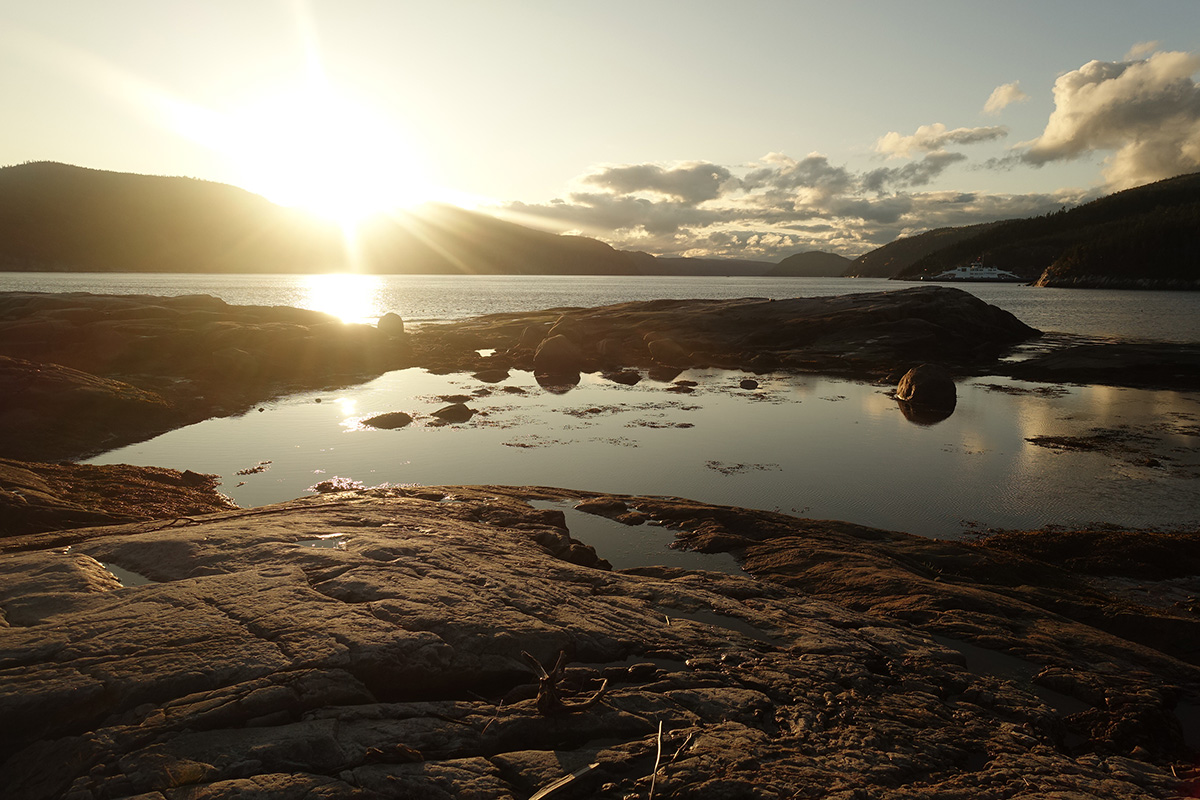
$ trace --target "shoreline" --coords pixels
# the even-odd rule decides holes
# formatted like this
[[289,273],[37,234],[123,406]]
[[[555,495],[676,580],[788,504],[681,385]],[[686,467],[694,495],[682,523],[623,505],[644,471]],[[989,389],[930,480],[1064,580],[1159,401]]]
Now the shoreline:
[[[433,486],[335,491],[252,509],[224,508],[209,475],[124,467],[132,498],[95,478],[121,468],[21,463],[0,460],[7,509],[73,526],[0,538],[0,726],[11,757],[0,764],[0,781],[17,798],[95,796],[357,798],[397,792],[522,797],[578,771],[562,797],[621,797],[648,789],[656,745],[676,753],[654,778],[665,796],[740,796],[818,785],[828,797],[866,789],[895,796],[1016,797],[1033,788],[1092,797],[1168,796],[1199,784],[1200,703],[1200,533],[1043,530],[961,542],[692,500],[525,486]],[[62,449],[92,440],[97,425],[124,425],[129,438],[215,407],[247,407],[289,387],[355,380],[401,365],[467,375],[539,369],[551,390],[594,369],[611,381],[705,364],[746,371],[796,370],[894,381],[933,354],[961,375],[1010,368],[998,359],[1034,334],[951,290],[804,302],[680,301],[485,317],[413,332],[345,325],[295,309],[238,309],[210,299],[53,303],[3,330],[26,350],[1,357],[47,387],[37,408]],[[651,527],[673,533],[678,549],[735,556],[743,575],[644,565],[615,570],[544,501],[567,502],[636,536]],[[49,355],[66,352],[84,362],[106,352],[108,373],[50,366]],[[1101,358],[1094,373],[1145,381],[1145,375]],[[16,418],[30,448],[43,445],[27,405]],[[949,337],[930,332],[929,312],[963,322]],[[546,342],[567,340],[548,362]]]

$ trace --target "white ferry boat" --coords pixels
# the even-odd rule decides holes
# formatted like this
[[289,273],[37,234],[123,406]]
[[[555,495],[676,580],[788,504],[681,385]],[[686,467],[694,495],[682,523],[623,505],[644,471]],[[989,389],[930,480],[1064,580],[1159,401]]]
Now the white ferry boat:
[[993,266],[986,266],[978,259],[967,266],[962,266],[943,272],[927,279],[934,281],[962,281],[985,282],[1022,282],[1026,280],[1011,272],[999,269]]

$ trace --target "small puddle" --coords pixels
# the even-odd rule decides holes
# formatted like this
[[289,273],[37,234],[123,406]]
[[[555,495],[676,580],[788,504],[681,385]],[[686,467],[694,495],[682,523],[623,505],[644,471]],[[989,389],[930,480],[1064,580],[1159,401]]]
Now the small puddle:
[[775,640],[764,631],[737,617],[718,613],[712,610],[700,609],[686,612],[670,607],[656,607],[656,611],[668,617],[668,621],[672,619],[683,619],[735,632],[764,643],[775,644]]
[[348,537],[344,534],[327,534],[311,539],[300,540],[294,543],[300,546],[316,548],[334,549],[345,550]]
[[1033,683],[1032,678],[1042,669],[1032,662],[1004,653],[943,636],[933,635],[934,642],[962,653],[966,659],[968,672],[1012,681],[1024,690],[1034,695],[1061,714],[1065,715],[1088,710],[1091,706],[1075,698]]
[[155,582],[145,576],[111,563],[100,562],[103,567],[107,570],[115,577],[122,587],[128,588],[129,587],[149,584]]
[[529,501],[537,509],[561,510],[565,515],[567,527],[572,537],[593,547],[599,556],[609,561],[616,570],[652,566],[666,566],[694,570],[718,571],[733,574],[743,574],[736,558],[727,553],[708,554],[669,547],[676,539],[673,531],[656,525],[631,526],[605,517],[577,510],[572,506],[571,501]]

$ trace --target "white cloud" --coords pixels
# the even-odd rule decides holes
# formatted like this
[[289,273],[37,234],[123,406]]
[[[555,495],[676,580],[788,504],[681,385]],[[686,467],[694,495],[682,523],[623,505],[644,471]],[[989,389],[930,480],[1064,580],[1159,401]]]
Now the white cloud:
[[1029,100],[1030,96],[1021,89],[1018,81],[999,86],[991,93],[983,108],[984,113],[991,115],[998,115],[1003,109],[1012,104]]
[[875,148],[877,152],[893,157],[908,157],[915,151],[927,152],[941,150],[950,145],[964,145],[993,140],[1006,136],[1009,130],[1003,126],[993,126],[970,128],[958,128],[951,130],[941,123],[920,126],[914,134],[906,136],[894,131],[887,133],[877,141]]
[[1110,151],[1103,174],[1111,189],[1124,188],[1200,169],[1200,89],[1193,77],[1200,69],[1200,55],[1178,52],[1158,52],[1144,60],[1119,62],[1093,61],[1059,77],[1054,86],[1055,107],[1041,136],[1026,144],[1020,158],[1026,163],[1038,165],[1085,156],[1097,151]]
[[1152,54],[1158,49],[1159,41],[1147,41],[1135,44],[1124,56],[1124,60],[1129,61],[1140,60]]

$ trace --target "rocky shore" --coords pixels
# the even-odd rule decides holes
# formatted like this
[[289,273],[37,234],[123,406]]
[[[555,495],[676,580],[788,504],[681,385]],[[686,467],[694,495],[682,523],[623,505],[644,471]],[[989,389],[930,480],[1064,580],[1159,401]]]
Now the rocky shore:
[[[1182,642],[1196,642],[1194,616],[1135,607],[1085,578],[1007,551],[686,501],[503,487],[448,487],[345,493],[196,518],[21,537],[3,541],[0,646],[0,728],[9,757],[0,770],[7,798],[527,797],[573,774],[554,797],[649,797],[753,797],[1136,798],[1177,796],[1191,785],[1200,669]],[[617,572],[569,535],[561,510],[532,508],[526,499],[566,498],[587,511],[676,528],[687,545],[739,552],[748,576],[648,567]],[[1156,641],[1139,642],[1110,631],[1125,613],[1163,622]],[[565,653],[561,676],[550,668]]]
[[[555,388],[594,370],[617,382],[699,366],[825,372],[895,382],[913,366],[937,363],[943,376],[1040,368],[1067,381],[1102,373],[1115,383],[1139,381],[1139,359],[1053,362],[1054,350],[1012,363],[999,360],[1038,332],[955,288],[922,287],[886,293],[803,300],[671,301],[493,316],[406,332],[398,318],[355,327],[309,311],[230,306],[212,299],[0,294],[0,623],[0,782],[6,798],[213,800],[220,798],[633,798],[1132,798],[1189,796],[1200,789],[1200,534],[1117,531],[1010,532],[966,543],[672,498],[617,496],[538,487],[420,487],[335,492],[256,509],[232,509],[208,476],[170,470],[56,463],[299,389],[350,383],[400,366],[492,377],[530,369]],[[567,507],[604,517],[633,537],[655,525],[673,530],[679,548],[734,555],[745,572],[688,571],[655,565],[616,570],[567,527]]]

